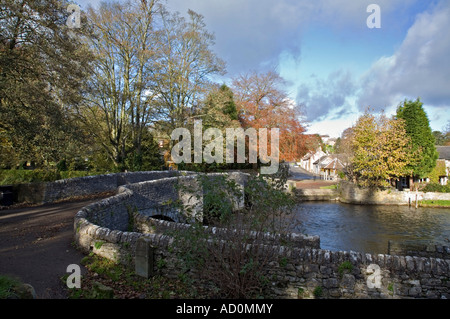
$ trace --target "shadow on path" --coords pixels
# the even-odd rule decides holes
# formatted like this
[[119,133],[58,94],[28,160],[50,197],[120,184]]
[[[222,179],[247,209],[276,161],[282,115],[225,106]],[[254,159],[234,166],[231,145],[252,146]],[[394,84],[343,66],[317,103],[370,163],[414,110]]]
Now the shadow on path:
[[[84,255],[72,246],[73,238],[73,223],[75,214],[83,207],[100,199],[96,198],[82,201],[60,203],[34,207],[5,210],[0,210],[0,274],[13,276],[33,286],[39,299],[58,299],[67,298],[61,277],[66,274],[67,266],[71,264],[79,264]],[[81,267],[83,274],[86,270]]]

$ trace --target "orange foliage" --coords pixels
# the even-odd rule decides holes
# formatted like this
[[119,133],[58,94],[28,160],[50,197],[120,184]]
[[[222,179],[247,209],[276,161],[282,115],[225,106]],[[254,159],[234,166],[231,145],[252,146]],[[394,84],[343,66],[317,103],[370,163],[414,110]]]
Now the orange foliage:
[[277,74],[273,72],[269,72],[264,74],[253,73],[248,75],[244,75],[234,79],[232,88],[235,95],[235,99],[241,125],[246,129],[250,127],[257,129],[262,128],[280,128],[280,160],[289,161],[300,159],[307,151],[307,139],[304,135],[305,129],[302,125],[299,119],[300,114],[298,105],[295,104],[280,87],[284,82],[282,78]]

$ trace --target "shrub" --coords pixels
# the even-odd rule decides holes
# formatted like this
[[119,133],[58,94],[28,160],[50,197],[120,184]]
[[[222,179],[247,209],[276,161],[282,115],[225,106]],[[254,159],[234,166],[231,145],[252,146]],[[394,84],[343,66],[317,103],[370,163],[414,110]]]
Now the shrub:
[[46,170],[38,169],[30,170],[26,170],[20,169],[18,170],[0,170],[0,185],[24,184],[25,183],[50,182],[62,179],[74,178],[79,177],[83,177],[92,175],[101,174],[99,172],[77,171],[68,171]]
[[45,182],[52,181],[60,179],[60,175],[58,171],[36,169],[34,170],[4,170],[0,172],[0,185],[19,184],[24,183]]
[[319,298],[323,296],[323,290],[321,286],[316,286],[313,292],[313,294],[315,298]]
[[[262,244],[268,234],[277,235],[272,237],[274,246],[287,246],[285,236],[291,232],[294,223],[288,218],[294,206],[294,201],[291,196],[284,188],[286,178],[283,174],[269,177],[255,176],[249,177],[243,192],[234,181],[223,176],[215,176],[211,178],[206,175],[200,175],[197,180],[202,187],[205,195],[206,221],[220,227],[212,237],[205,229],[203,221],[197,219],[184,231],[179,230],[173,233],[174,239],[174,251],[179,252],[179,259],[187,274],[191,275],[191,281],[199,280],[213,285],[220,297],[237,299],[246,298],[254,298],[262,296],[270,281],[266,277],[269,262],[280,259],[281,265],[288,263],[286,258],[279,259],[278,248],[274,249]],[[249,203],[245,208],[238,211],[233,211],[234,203],[238,195],[242,196],[244,192]],[[192,211],[193,207],[183,207],[187,212]]]
[[425,192],[437,192],[446,193],[450,193],[450,185],[441,185],[437,183],[428,183],[422,190]]

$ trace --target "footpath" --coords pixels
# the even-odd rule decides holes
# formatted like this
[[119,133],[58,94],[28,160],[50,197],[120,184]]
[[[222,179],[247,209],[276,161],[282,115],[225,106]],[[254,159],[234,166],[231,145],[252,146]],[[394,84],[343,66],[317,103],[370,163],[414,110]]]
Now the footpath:
[[[73,223],[75,214],[83,207],[99,199],[89,199],[75,202],[67,202],[33,207],[6,209],[0,210],[0,275],[8,275],[18,278],[24,283],[31,285],[35,291],[38,299],[64,299],[68,297],[61,277],[66,274],[67,266],[71,264],[79,264],[84,255],[72,246],[73,238]],[[87,271],[80,264],[83,275]]]

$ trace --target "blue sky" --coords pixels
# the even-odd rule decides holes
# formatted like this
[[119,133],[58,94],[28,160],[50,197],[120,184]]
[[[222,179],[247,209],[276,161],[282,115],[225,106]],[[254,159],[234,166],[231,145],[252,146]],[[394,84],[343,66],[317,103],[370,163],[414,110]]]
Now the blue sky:
[[[361,113],[369,106],[376,111],[384,110],[388,114],[394,114],[397,105],[405,99],[421,98],[433,130],[442,130],[450,120],[450,17],[450,0],[440,0],[283,0],[166,0],[168,9],[184,14],[191,9],[203,15],[208,29],[216,35],[215,52],[226,61],[228,73],[224,81],[240,73],[276,69],[287,82],[286,88],[292,99],[301,104],[308,124],[308,133],[318,133],[338,137],[344,129],[353,125]],[[366,22],[371,13],[366,10],[369,4],[378,4],[381,10],[381,28],[368,28]],[[82,8],[89,4],[96,6],[99,0],[75,0]]]

